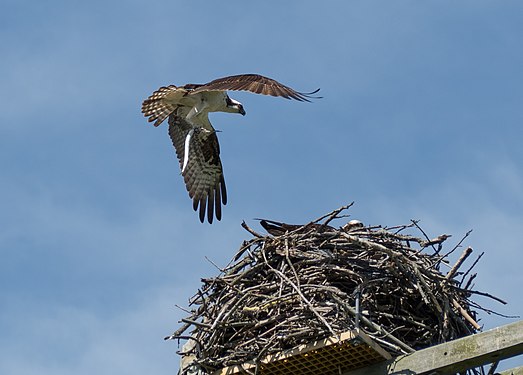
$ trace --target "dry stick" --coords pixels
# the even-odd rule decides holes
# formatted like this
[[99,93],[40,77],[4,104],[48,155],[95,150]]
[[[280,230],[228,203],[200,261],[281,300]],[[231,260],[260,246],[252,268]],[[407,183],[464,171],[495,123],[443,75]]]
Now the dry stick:
[[187,330],[191,325],[190,323],[187,323],[177,330],[172,334],[168,336],[164,337],[164,340],[169,340],[173,339],[177,337]]
[[[394,230],[393,234],[397,235],[401,232],[408,228],[412,228],[414,225],[412,222],[411,224],[405,225],[406,224],[402,225],[392,226],[391,227],[387,226],[383,229],[387,229],[385,230],[390,231]],[[417,240],[416,242],[418,242]]]
[[290,284],[297,293],[307,305],[309,308],[325,326],[330,331],[333,336],[336,334],[330,325],[314,308],[310,301],[305,297],[297,286],[286,276],[278,270],[272,267],[268,262],[266,258],[265,252],[262,252],[265,262],[269,268],[281,278]]
[[480,295],[484,296],[495,300],[505,305],[507,304],[507,302],[499,298],[488,293],[472,290],[464,290],[465,292]]
[[210,263],[221,273],[224,271],[225,270],[223,270],[215,263],[209,258],[206,256],[203,257]]
[[259,352],[255,360],[256,365],[257,363],[256,369],[256,373],[258,373],[258,365],[260,361],[270,347],[270,346],[274,341],[277,338],[273,335]]
[[[198,289],[198,292],[197,292],[202,301],[201,307],[202,311],[206,311],[207,309],[207,304],[205,298],[205,297],[202,292],[201,289]],[[195,312],[197,313],[201,310],[199,309]]]
[[[174,337],[174,339],[178,339],[178,340],[182,339],[187,340],[191,340],[195,341],[198,345],[200,348],[201,346],[201,342],[192,336],[183,335],[179,335],[179,336]],[[181,354],[185,354],[187,353],[181,352],[178,353]],[[192,353],[192,350],[191,351]]]
[[[349,203],[351,204],[342,207],[337,210],[333,211],[325,221],[318,229],[319,232],[322,232],[325,228],[333,219],[337,218],[340,213],[345,210],[346,210],[351,207],[354,203],[354,202]],[[320,220],[316,221],[317,222]]]
[[374,337],[373,335],[372,339],[383,346],[388,347],[396,351],[404,354],[408,354],[410,352],[405,352],[401,347],[393,344],[385,340],[378,337]]
[[504,318],[513,319],[517,319],[522,317],[518,315],[505,315],[486,308],[482,307],[476,303],[475,303],[472,301],[468,301],[469,305],[473,306],[477,308],[490,314],[496,315]]
[[177,304],[174,305],[174,306],[179,309],[183,311],[188,314],[192,314],[192,311],[189,310],[180,306]]
[[287,294],[285,295],[271,298],[268,300],[263,302],[262,304],[254,306],[246,306],[242,308],[242,311],[247,312],[255,312],[264,310],[268,310],[271,307],[273,307],[278,304],[288,302],[292,302],[299,298],[298,297],[292,294]]
[[470,288],[473,281],[477,276],[477,273],[475,273],[471,275],[464,288],[462,289],[468,290]]
[[[238,261],[245,251],[250,251],[250,247],[262,241],[265,241],[267,237],[263,237],[259,238],[255,238],[247,242],[244,242],[242,246],[237,252],[235,255],[231,263],[224,268],[227,274],[236,272],[233,270],[236,269],[241,264],[246,262],[249,263],[253,260],[249,258],[245,258],[241,261],[237,262]],[[234,262],[238,263],[232,264],[230,264]]]
[[439,236],[424,243],[419,244],[424,247],[430,246],[434,247],[434,245],[438,245],[438,249],[436,251],[433,255],[434,256],[442,250],[443,246],[443,242],[445,242],[448,238],[452,237],[451,235],[443,234]]
[[[423,234],[426,239],[427,240],[425,241],[430,243],[430,239],[423,229],[418,225],[419,220],[415,220],[411,219],[411,223]],[[438,250],[432,245],[431,245],[434,251],[434,252],[433,256],[437,254],[438,252]],[[424,247],[424,245],[423,248],[419,250],[420,253],[423,249]]]
[[459,248],[465,239],[469,236],[472,231],[472,229],[466,232],[466,233],[461,239],[455,246],[453,246],[455,247],[445,254],[439,257],[439,259],[435,262],[434,262],[433,266],[435,266],[439,263],[444,259],[446,258],[458,248]]
[[444,339],[446,339],[449,337],[448,332],[450,328],[449,326],[450,324],[450,311],[449,313],[450,307],[449,302],[447,298],[445,298],[444,303],[443,325],[442,328],[442,334],[441,334]]
[[254,236],[258,238],[263,238],[266,237],[258,233],[248,226],[246,222],[244,221],[242,221],[241,226],[250,233]]
[[275,273],[281,278],[290,284],[292,287],[306,304],[310,310],[310,311],[314,313],[317,317],[325,326],[330,332],[333,336],[336,335],[336,334],[329,323],[318,313],[312,304],[303,294],[297,286],[288,278],[282,273],[278,270],[273,268],[269,265],[273,272]]
[[[237,306],[238,306],[238,301],[239,303],[237,296],[235,296],[231,299],[226,303],[225,303],[217,317],[215,318],[214,322],[210,328],[209,330],[214,330],[213,335],[217,332],[219,331],[215,330],[215,329],[218,324],[219,324],[223,314],[223,319],[226,319],[235,309],[232,308],[228,309],[230,305]],[[245,294],[239,299],[242,300],[244,299],[249,295]],[[210,342],[212,338],[211,334],[211,338],[209,340]]]
[[393,319],[398,319],[406,322],[420,327],[424,329],[430,329],[430,327],[426,325],[411,318],[399,315],[395,315],[384,312],[380,312],[376,314],[378,314],[381,316],[387,317]]
[[418,279],[416,279],[416,284],[420,293],[421,296],[426,305],[429,305],[430,303],[427,297],[421,284],[420,283],[420,278],[422,277],[418,277]]
[[431,289],[426,282],[422,276],[420,272],[418,267],[415,265],[413,265],[414,272],[417,274],[418,278],[423,286],[424,286],[426,290],[425,291],[429,296],[432,302],[440,314],[444,312],[437,300],[433,293],[432,294]]
[[259,269],[263,267],[262,266],[261,264],[257,264],[248,269],[242,273],[240,274],[236,274],[234,279],[232,280],[231,285],[234,285],[240,282],[242,279],[247,277],[248,275],[253,273]]
[[458,324],[463,330],[467,333],[461,336],[464,336],[469,335],[474,333],[474,329],[473,331],[466,323],[467,322],[460,318],[458,318],[458,313],[451,309],[450,312],[451,314],[454,318],[454,322]]
[[[181,335],[184,332],[192,325],[188,323],[185,323],[182,327],[177,330],[172,334],[166,337],[164,337],[164,340],[169,340],[173,337]],[[190,317],[193,319],[196,319],[200,313],[201,314],[204,310],[204,309],[201,305],[197,310],[192,313]]]
[[467,321],[473,325],[475,329],[479,331],[481,328],[481,327],[458,302],[454,299],[452,299],[452,302],[455,308],[459,309],[458,310]]
[[445,277],[445,280],[448,281],[452,279],[459,268],[467,258],[473,251],[473,250],[469,245],[464,251],[460,257],[455,264],[447,274]]
[[341,232],[340,235],[351,241],[354,244],[363,245],[361,246],[369,248],[371,249],[380,251],[385,252],[390,255],[396,255],[400,254],[394,251],[395,250],[390,249],[383,245],[366,240],[357,237],[343,232]]
[[312,223],[317,223],[326,218],[329,217],[329,218],[326,223],[323,224],[325,225],[336,217],[338,214],[354,205],[354,202],[349,203],[351,204],[345,205],[343,206],[325,215],[324,215],[317,219],[311,222]]
[[[482,252],[476,259],[473,263],[467,270],[463,275],[461,281],[459,285],[461,286],[465,278],[469,273],[475,266],[479,261],[485,253],[486,252]],[[466,287],[465,289],[467,289]]]
[[210,324],[203,323],[193,320],[185,318],[182,318],[181,320],[182,322],[190,324],[196,326],[204,328],[209,329],[212,327]]
[[285,238],[285,258],[293,273],[296,279],[296,284],[300,289],[300,281],[297,273],[290,259],[289,254],[289,249],[288,238]]
[[[370,328],[378,332],[391,340],[399,346],[408,353],[413,353],[415,350],[411,347],[391,334],[381,326],[369,320],[365,316],[361,315],[360,320]],[[333,293],[332,298],[334,299],[348,311],[352,316],[356,317],[356,311],[349,305],[338,296]]]

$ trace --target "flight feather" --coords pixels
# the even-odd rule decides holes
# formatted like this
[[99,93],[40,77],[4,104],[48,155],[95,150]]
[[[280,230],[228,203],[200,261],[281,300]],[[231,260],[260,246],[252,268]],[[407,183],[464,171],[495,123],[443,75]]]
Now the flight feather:
[[214,215],[221,221],[221,205],[227,204],[227,195],[220,155],[219,144],[215,131],[206,129],[202,127],[196,127],[182,117],[172,114],[169,118],[169,134],[176,151],[186,188],[193,203],[194,211],[199,210],[199,218],[202,223],[206,216],[209,223],[213,222]]

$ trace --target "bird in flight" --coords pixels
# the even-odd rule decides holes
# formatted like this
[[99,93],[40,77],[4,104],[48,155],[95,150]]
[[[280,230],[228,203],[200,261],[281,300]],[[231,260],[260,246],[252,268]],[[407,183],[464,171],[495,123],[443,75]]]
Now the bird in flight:
[[142,112],[149,122],[154,122],[154,126],[158,126],[168,117],[169,134],[176,151],[181,171],[195,211],[199,210],[199,219],[203,224],[206,214],[209,223],[213,222],[214,215],[221,221],[221,205],[227,204],[227,195],[216,131],[208,119],[208,112],[222,112],[246,114],[243,104],[229,97],[227,91],[245,91],[300,101],[310,102],[319,89],[309,93],[301,93],[270,78],[255,74],[242,74],[220,78],[204,84],[188,84],[181,86],[172,85],[161,87],[145,100],[142,105]]

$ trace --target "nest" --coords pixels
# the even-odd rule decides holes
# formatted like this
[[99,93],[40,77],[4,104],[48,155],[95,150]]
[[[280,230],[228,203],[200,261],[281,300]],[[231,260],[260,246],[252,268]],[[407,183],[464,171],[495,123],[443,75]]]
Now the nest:
[[[243,244],[232,262],[215,277],[202,279],[203,285],[189,301],[193,308],[187,318],[182,319],[183,326],[166,339],[190,339],[182,354],[205,373],[230,365],[241,364],[249,360],[257,361],[265,356],[315,340],[338,335],[342,332],[359,328],[393,355],[403,354],[468,335],[480,330],[476,309],[484,309],[469,298],[476,293],[506,303],[490,294],[473,290],[473,281],[476,276],[471,270],[483,254],[482,253],[464,273],[458,270],[472,251],[470,247],[462,248],[461,244],[470,232],[448,251],[443,252],[443,244],[450,236],[444,234],[431,240],[414,220],[410,224],[393,227],[367,226],[353,219],[341,227],[333,227],[333,220],[347,217],[344,213],[351,205],[342,207],[306,225],[292,225],[266,220],[260,222],[269,235],[259,234],[243,223],[243,227],[254,236]],[[457,249],[464,250],[458,260],[451,267],[448,258]],[[190,334],[183,334],[190,329]]]

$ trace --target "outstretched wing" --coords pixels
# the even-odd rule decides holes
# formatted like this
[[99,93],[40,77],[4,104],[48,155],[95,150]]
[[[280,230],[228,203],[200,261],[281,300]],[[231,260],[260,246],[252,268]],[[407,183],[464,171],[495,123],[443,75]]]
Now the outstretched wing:
[[254,93],[279,97],[283,97],[287,99],[294,99],[300,101],[310,101],[311,98],[319,98],[311,96],[319,91],[319,89],[309,93],[301,93],[270,78],[255,74],[245,74],[241,75],[236,75],[217,79],[202,85],[186,85],[184,87],[190,90],[190,94],[206,91],[249,91]]
[[171,85],[165,87],[161,87],[145,100],[143,102],[141,111],[145,117],[148,117],[148,122],[155,121],[154,126],[159,126],[170,114],[174,112],[187,92],[184,88]]
[[206,129],[188,121],[174,113],[169,116],[169,134],[175,148],[189,196],[193,199],[193,207],[195,211],[199,209],[199,218],[202,223],[207,213],[207,221],[212,224],[215,213],[217,219],[221,221],[221,204],[225,205],[228,201],[220,156],[219,144],[215,131]]

